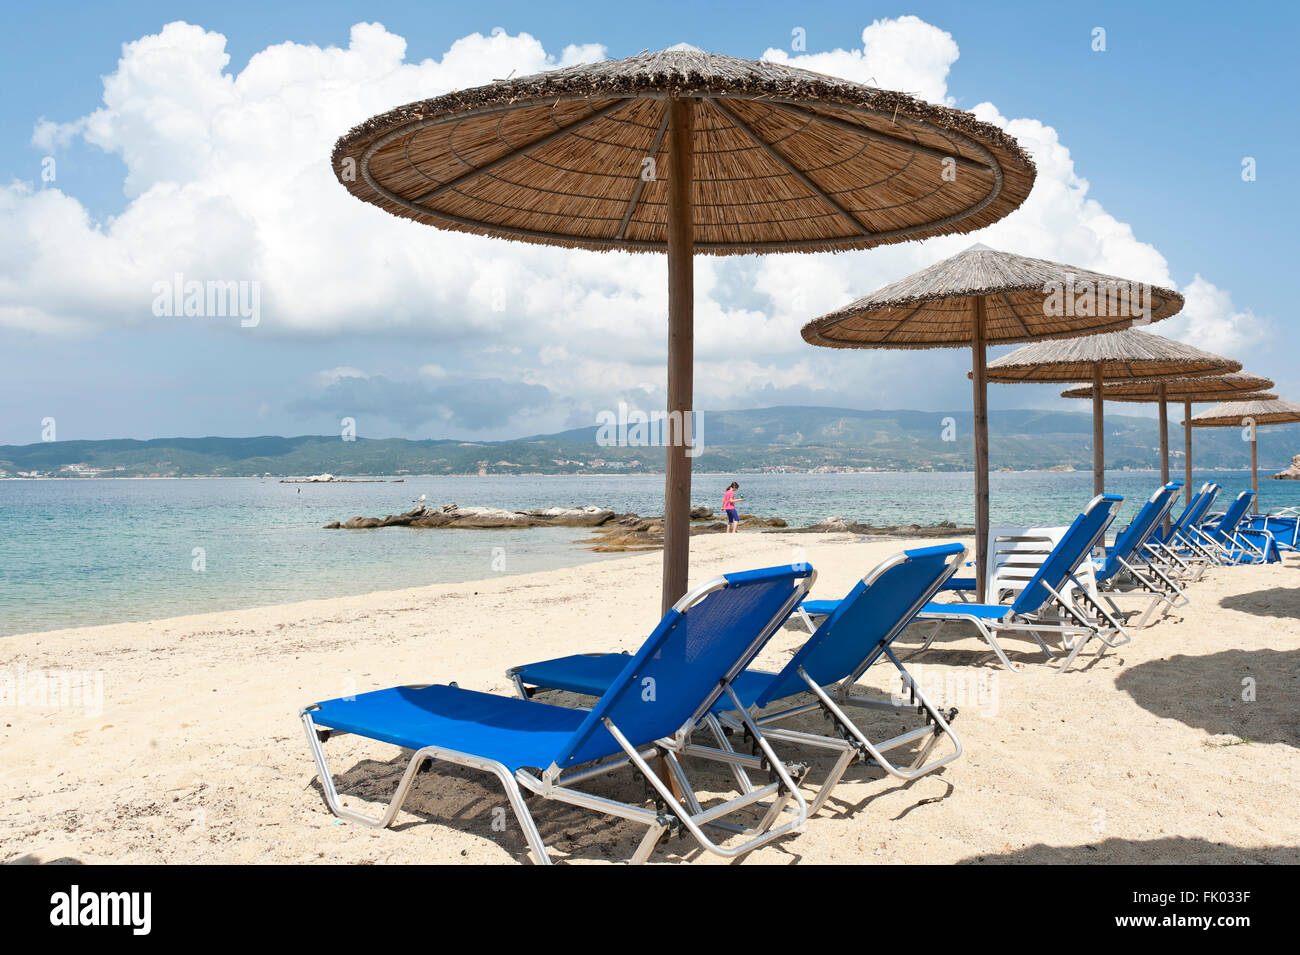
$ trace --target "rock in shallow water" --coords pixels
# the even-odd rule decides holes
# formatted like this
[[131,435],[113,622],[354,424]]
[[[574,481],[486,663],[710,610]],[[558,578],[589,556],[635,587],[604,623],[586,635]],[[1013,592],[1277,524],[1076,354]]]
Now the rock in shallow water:
[[335,522],[325,525],[325,529],[367,529],[376,527],[409,526],[424,528],[457,528],[480,529],[519,528],[553,526],[596,527],[615,517],[613,511],[592,506],[574,507],[552,507],[522,511],[512,511],[503,509],[450,504],[435,508],[421,506],[407,512],[382,518],[357,516],[343,522]]

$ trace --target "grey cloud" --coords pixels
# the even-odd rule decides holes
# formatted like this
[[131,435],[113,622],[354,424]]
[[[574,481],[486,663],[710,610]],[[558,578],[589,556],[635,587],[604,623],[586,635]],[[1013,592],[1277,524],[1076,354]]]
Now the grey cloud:
[[289,406],[290,411],[303,416],[324,413],[342,416],[372,415],[394,422],[409,432],[435,421],[450,427],[472,431],[482,431],[503,426],[523,413],[547,409],[553,402],[553,394],[544,386],[491,378],[448,378],[433,385],[392,379],[382,376],[339,378],[317,394],[296,399]]

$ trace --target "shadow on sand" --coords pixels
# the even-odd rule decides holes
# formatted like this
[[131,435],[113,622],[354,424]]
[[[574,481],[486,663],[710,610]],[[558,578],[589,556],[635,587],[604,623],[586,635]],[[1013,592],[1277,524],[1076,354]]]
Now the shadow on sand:
[[[1203,656],[1176,656],[1132,666],[1118,676],[1115,684],[1139,705],[1158,716],[1173,719],[1216,736],[1231,736],[1248,743],[1281,743],[1300,748],[1300,712],[1295,705],[1300,689],[1300,650],[1227,650]],[[1232,740],[1225,744],[1207,741],[1207,745],[1232,745]]]
[[1234,611],[1259,616],[1296,619],[1296,589],[1276,587],[1252,592],[1225,596],[1220,601],[1220,607]]
[[1039,844],[1005,854],[983,854],[960,860],[958,864],[1172,864],[1300,864],[1300,847],[1284,846],[1250,848],[1186,837],[1168,837],[1150,840],[1107,839],[1098,843],[1071,847],[1058,847]]

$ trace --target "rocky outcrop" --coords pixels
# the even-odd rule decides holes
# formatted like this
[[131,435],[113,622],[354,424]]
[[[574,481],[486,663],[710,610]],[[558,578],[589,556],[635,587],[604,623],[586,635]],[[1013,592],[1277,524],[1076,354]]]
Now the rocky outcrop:
[[1300,480],[1300,455],[1296,455],[1292,459],[1290,466],[1286,469],[1276,474],[1270,476],[1271,479],[1284,480]]
[[520,511],[450,504],[435,508],[421,506],[407,512],[382,518],[370,517],[354,517],[346,521],[327,524],[325,529],[362,529],[393,526],[407,526],[423,528],[454,528],[477,529],[526,528],[544,526],[597,527],[615,516],[613,511],[592,506],[576,507],[552,507]]
[[861,535],[872,535],[882,537],[939,537],[957,535],[972,535],[975,529],[967,527],[959,527],[951,521],[943,521],[933,525],[919,525],[915,524],[886,526],[876,526],[849,520],[836,515],[806,527],[790,529],[789,533],[851,533]]
[[[630,514],[621,516],[599,528],[596,536],[578,542],[588,544],[594,552],[616,552],[657,549],[663,546],[663,516],[646,517]],[[692,509],[693,522],[690,531],[692,536],[703,534],[721,533],[726,530],[726,522],[711,520],[713,513],[709,508],[696,507]],[[761,517],[751,514],[741,514],[740,519],[740,529],[763,529],[776,530],[788,528],[788,524],[784,519],[775,517]],[[708,514],[702,518],[694,517],[698,513]]]
[[[597,552],[620,552],[659,549],[663,546],[663,516],[643,516],[632,513],[618,514],[611,510],[593,506],[544,508],[516,511],[483,507],[466,507],[450,504],[434,508],[421,506],[402,514],[379,517],[357,517],[324,525],[328,529],[365,529],[394,526],[429,528],[500,529],[552,526],[593,528],[594,536],[577,541]],[[790,528],[783,518],[740,514],[740,530],[798,533],[848,533],[881,537],[944,537],[973,534],[972,528],[960,528],[948,521],[926,526],[916,524],[879,527],[837,517],[828,518],[808,527]],[[714,511],[706,506],[693,506],[691,510],[691,535],[721,533],[726,530],[726,522],[715,519]]]

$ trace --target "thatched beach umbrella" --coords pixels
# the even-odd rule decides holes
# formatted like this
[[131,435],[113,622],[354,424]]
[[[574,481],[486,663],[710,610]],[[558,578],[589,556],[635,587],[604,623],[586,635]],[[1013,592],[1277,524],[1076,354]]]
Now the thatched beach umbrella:
[[972,351],[974,459],[976,490],[976,574],[978,599],[983,600],[989,514],[986,364],[986,346],[1082,335],[1127,327],[1136,321],[1164,319],[1180,310],[1184,299],[1176,292],[1044,260],[997,251],[979,244],[806,324],[801,335],[811,344],[835,348],[906,348],[969,347]]
[[[1258,393],[1275,386],[1273,380],[1241,372],[1226,375],[1210,375],[1192,378],[1147,380],[1106,385],[1102,390],[1103,400],[1127,402],[1159,403],[1161,481],[1166,484],[1169,479],[1169,444],[1167,402],[1180,400],[1184,406],[1184,490],[1186,502],[1190,502],[1193,495],[1191,408],[1193,402],[1236,400],[1261,397]],[[1088,386],[1063,391],[1062,398],[1093,398],[1093,387]]]
[[1254,513],[1258,515],[1258,494],[1257,427],[1266,425],[1300,422],[1300,403],[1275,398],[1271,400],[1246,400],[1221,403],[1198,413],[1190,419],[1192,427],[1248,427],[1251,445],[1251,487],[1255,495],[1252,507]]
[[1012,137],[971,115],[892,92],[798,69],[679,48],[511,79],[410,104],[369,119],[338,140],[332,158],[337,177],[353,194],[396,215],[441,228],[572,248],[668,253],[668,439],[665,512],[664,607],[685,592],[688,559],[693,340],[693,253],[728,254],[856,249],[981,228],[1003,217],[1026,198],[1034,180],[1034,165]]
[[1127,330],[1057,342],[1036,343],[1017,350],[989,363],[988,379],[1003,382],[1090,382],[1093,402],[1093,452],[1094,494],[1104,492],[1104,386],[1106,382],[1131,382],[1144,379],[1183,378],[1240,371],[1241,363],[1138,329]]

